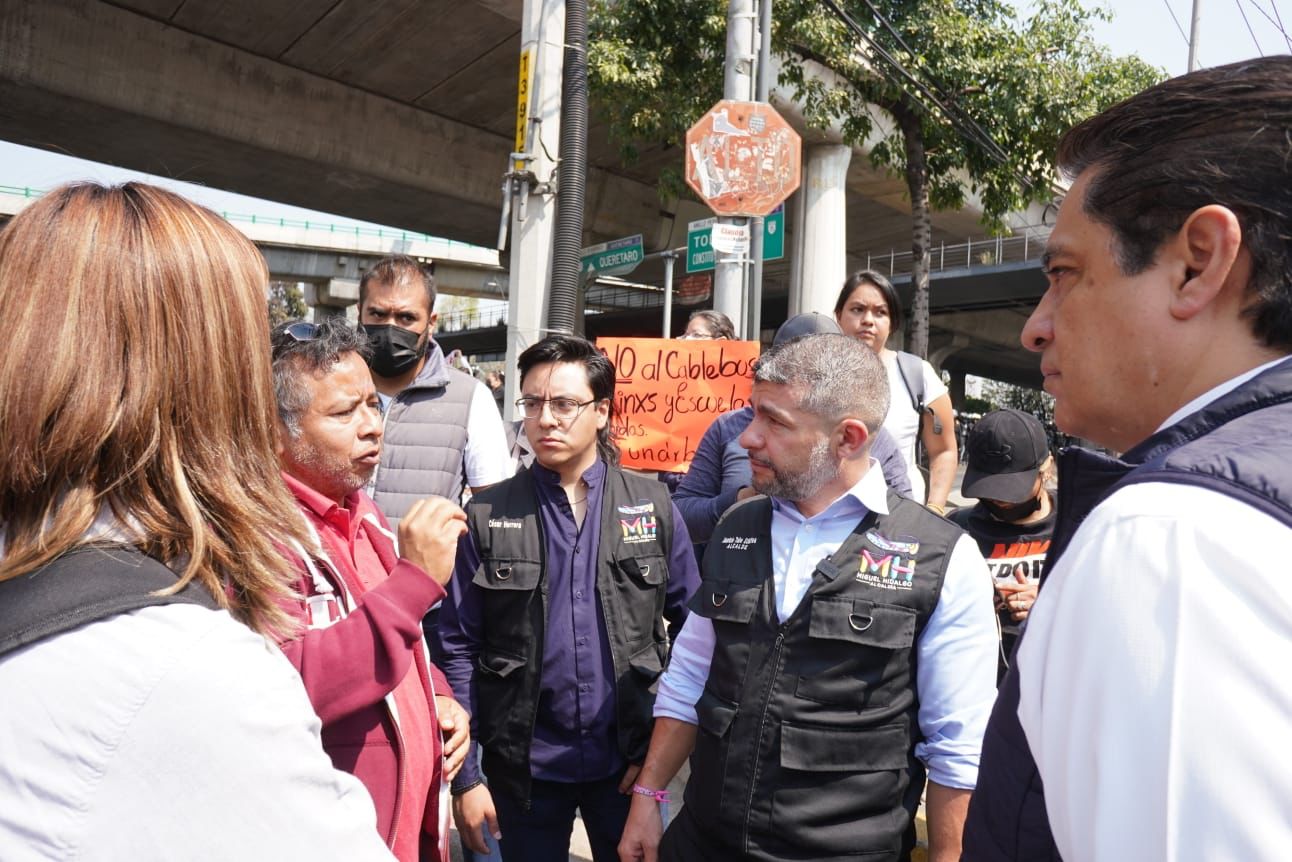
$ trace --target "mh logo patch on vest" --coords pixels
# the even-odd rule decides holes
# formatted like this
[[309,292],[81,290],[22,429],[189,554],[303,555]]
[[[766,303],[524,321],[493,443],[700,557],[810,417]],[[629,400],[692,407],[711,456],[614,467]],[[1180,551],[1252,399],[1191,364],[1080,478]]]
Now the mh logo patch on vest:
[[866,540],[875,548],[862,548],[856,581],[883,589],[908,591],[912,589],[920,542],[913,537],[903,536],[892,538],[886,537],[870,529],[865,535]]
[[617,510],[620,515],[619,523],[621,527],[624,544],[634,544],[653,541],[657,540],[658,524],[654,504],[650,502],[641,502],[634,506],[618,506]]

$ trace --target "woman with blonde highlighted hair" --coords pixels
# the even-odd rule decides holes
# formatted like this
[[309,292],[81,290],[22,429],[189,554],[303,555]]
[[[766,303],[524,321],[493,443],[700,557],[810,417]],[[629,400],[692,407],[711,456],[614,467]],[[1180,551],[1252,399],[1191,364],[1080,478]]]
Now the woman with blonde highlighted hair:
[[263,635],[282,635],[289,623],[278,605],[289,579],[275,544],[293,540],[300,521],[279,476],[274,450],[275,406],[269,363],[265,264],[253,244],[213,213],[161,188],[132,183],[117,187],[78,183],[54,190],[19,214],[0,233],[0,317],[7,331],[0,366],[0,624],[0,840],[7,858],[150,859],[388,858],[366,793],[352,777],[331,769],[298,674]]

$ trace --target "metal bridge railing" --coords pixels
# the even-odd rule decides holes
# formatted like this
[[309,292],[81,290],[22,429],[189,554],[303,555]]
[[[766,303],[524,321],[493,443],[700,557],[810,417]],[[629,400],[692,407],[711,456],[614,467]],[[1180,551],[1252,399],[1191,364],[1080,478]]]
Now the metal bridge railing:
[[[937,272],[955,269],[966,269],[1039,259],[1044,251],[1045,241],[1051,231],[1049,227],[1028,226],[1019,233],[1009,237],[969,238],[963,243],[948,244],[944,242],[932,247],[930,257],[930,272]],[[913,257],[910,250],[899,252],[895,248],[886,253],[867,253],[866,268],[885,272],[890,277],[911,274]]]
[[441,315],[438,320],[437,330],[445,333],[458,332],[492,327],[507,324],[507,306],[502,306],[497,308],[486,310],[467,310],[451,312]]

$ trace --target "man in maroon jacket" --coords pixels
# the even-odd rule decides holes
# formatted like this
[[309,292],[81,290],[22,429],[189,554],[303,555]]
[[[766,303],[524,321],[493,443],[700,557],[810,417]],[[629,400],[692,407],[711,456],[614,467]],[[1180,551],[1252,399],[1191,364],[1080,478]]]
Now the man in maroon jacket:
[[400,523],[398,541],[363,488],[377,466],[383,429],[376,393],[365,359],[366,339],[340,318],[318,324],[298,322],[277,326],[272,335],[274,381],[280,422],[278,451],[284,478],[314,536],[314,547],[293,549],[302,575],[297,587],[304,599],[293,608],[302,622],[302,634],[281,646],[300,672],[322,724],[323,744],[337,767],[355,773],[373,796],[380,831],[400,862],[446,861],[447,795],[440,792],[460,766],[467,750],[468,717],[454,699],[441,671],[428,660],[420,623],[427,610],[444,596],[443,583],[451,576],[458,538],[466,526],[461,508],[441,498],[419,501]]

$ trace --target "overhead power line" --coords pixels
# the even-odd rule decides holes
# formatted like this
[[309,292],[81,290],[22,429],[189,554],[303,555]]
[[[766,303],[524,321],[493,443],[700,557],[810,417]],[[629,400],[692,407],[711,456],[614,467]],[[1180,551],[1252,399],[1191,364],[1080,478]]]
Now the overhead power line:
[[[882,45],[877,42],[833,0],[820,1],[879,58],[884,61],[901,80],[881,69],[876,70],[900,89],[913,103],[927,112],[934,113],[930,104],[961,134],[974,143],[1002,166],[1009,167],[1008,155],[985,129],[956,104],[955,100],[945,96],[945,91],[935,80],[933,84],[943,95],[942,99],[913,74]],[[887,28],[901,46],[912,56],[917,56],[875,7],[867,2],[872,12]],[[1030,178],[1016,170],[1011,170],[1017,180],[1027,188],[1034,188],[1035,184]],[[918,96],[909,89],[907,84],[918,92]]]
[[[1250,0],[1254,9],[1261,13],[1264,18],[1281,34],[1290,51],[1292,51],[1292,40],[1289,36],[1284,27],[1276,3],[1271,0],[1271,8],[1273,9],[1275,17],[1271,17],[1256,0]],[[1248,25],[1249,33],[1251,30],[1250,23]],[[1248,22],[1244,14],[1244,22]],[[1253,33],[1253,39],[1255,42],[1255,36]]]
[[1189,45],[1189,39],[1168,0],[1162,0],[1181,37],[1187,46]]
[[[977,132],[981,139],[989,143],[991,148],[997,153],[999,158],[1006,159],[1007,155],[996,143],[988,131],[981,126],[971,115],[961,109],[953,96],[950,96],[931,73],[926,68],[925,71],[937,92],[958,111],[963,119]],[[862,0],[876,18],[904,50],[913,58],[920,56],[905,42],[901,34],[870,0]]]
[[1288,34],[1285,29],[1277,5],[1276,0],[1271,0],[1271,7],[1277,20],[1276,26],[1284,37],[1285,42],[1288,46],[1290,52],[1292,52],[1292,38],[1289,38]]
[[1235,4],[1250,35],[1256,48],[1258,55],[1263,55],[1264,51],[1260,45],[1243,8],[1241,0],[1234,0]]

